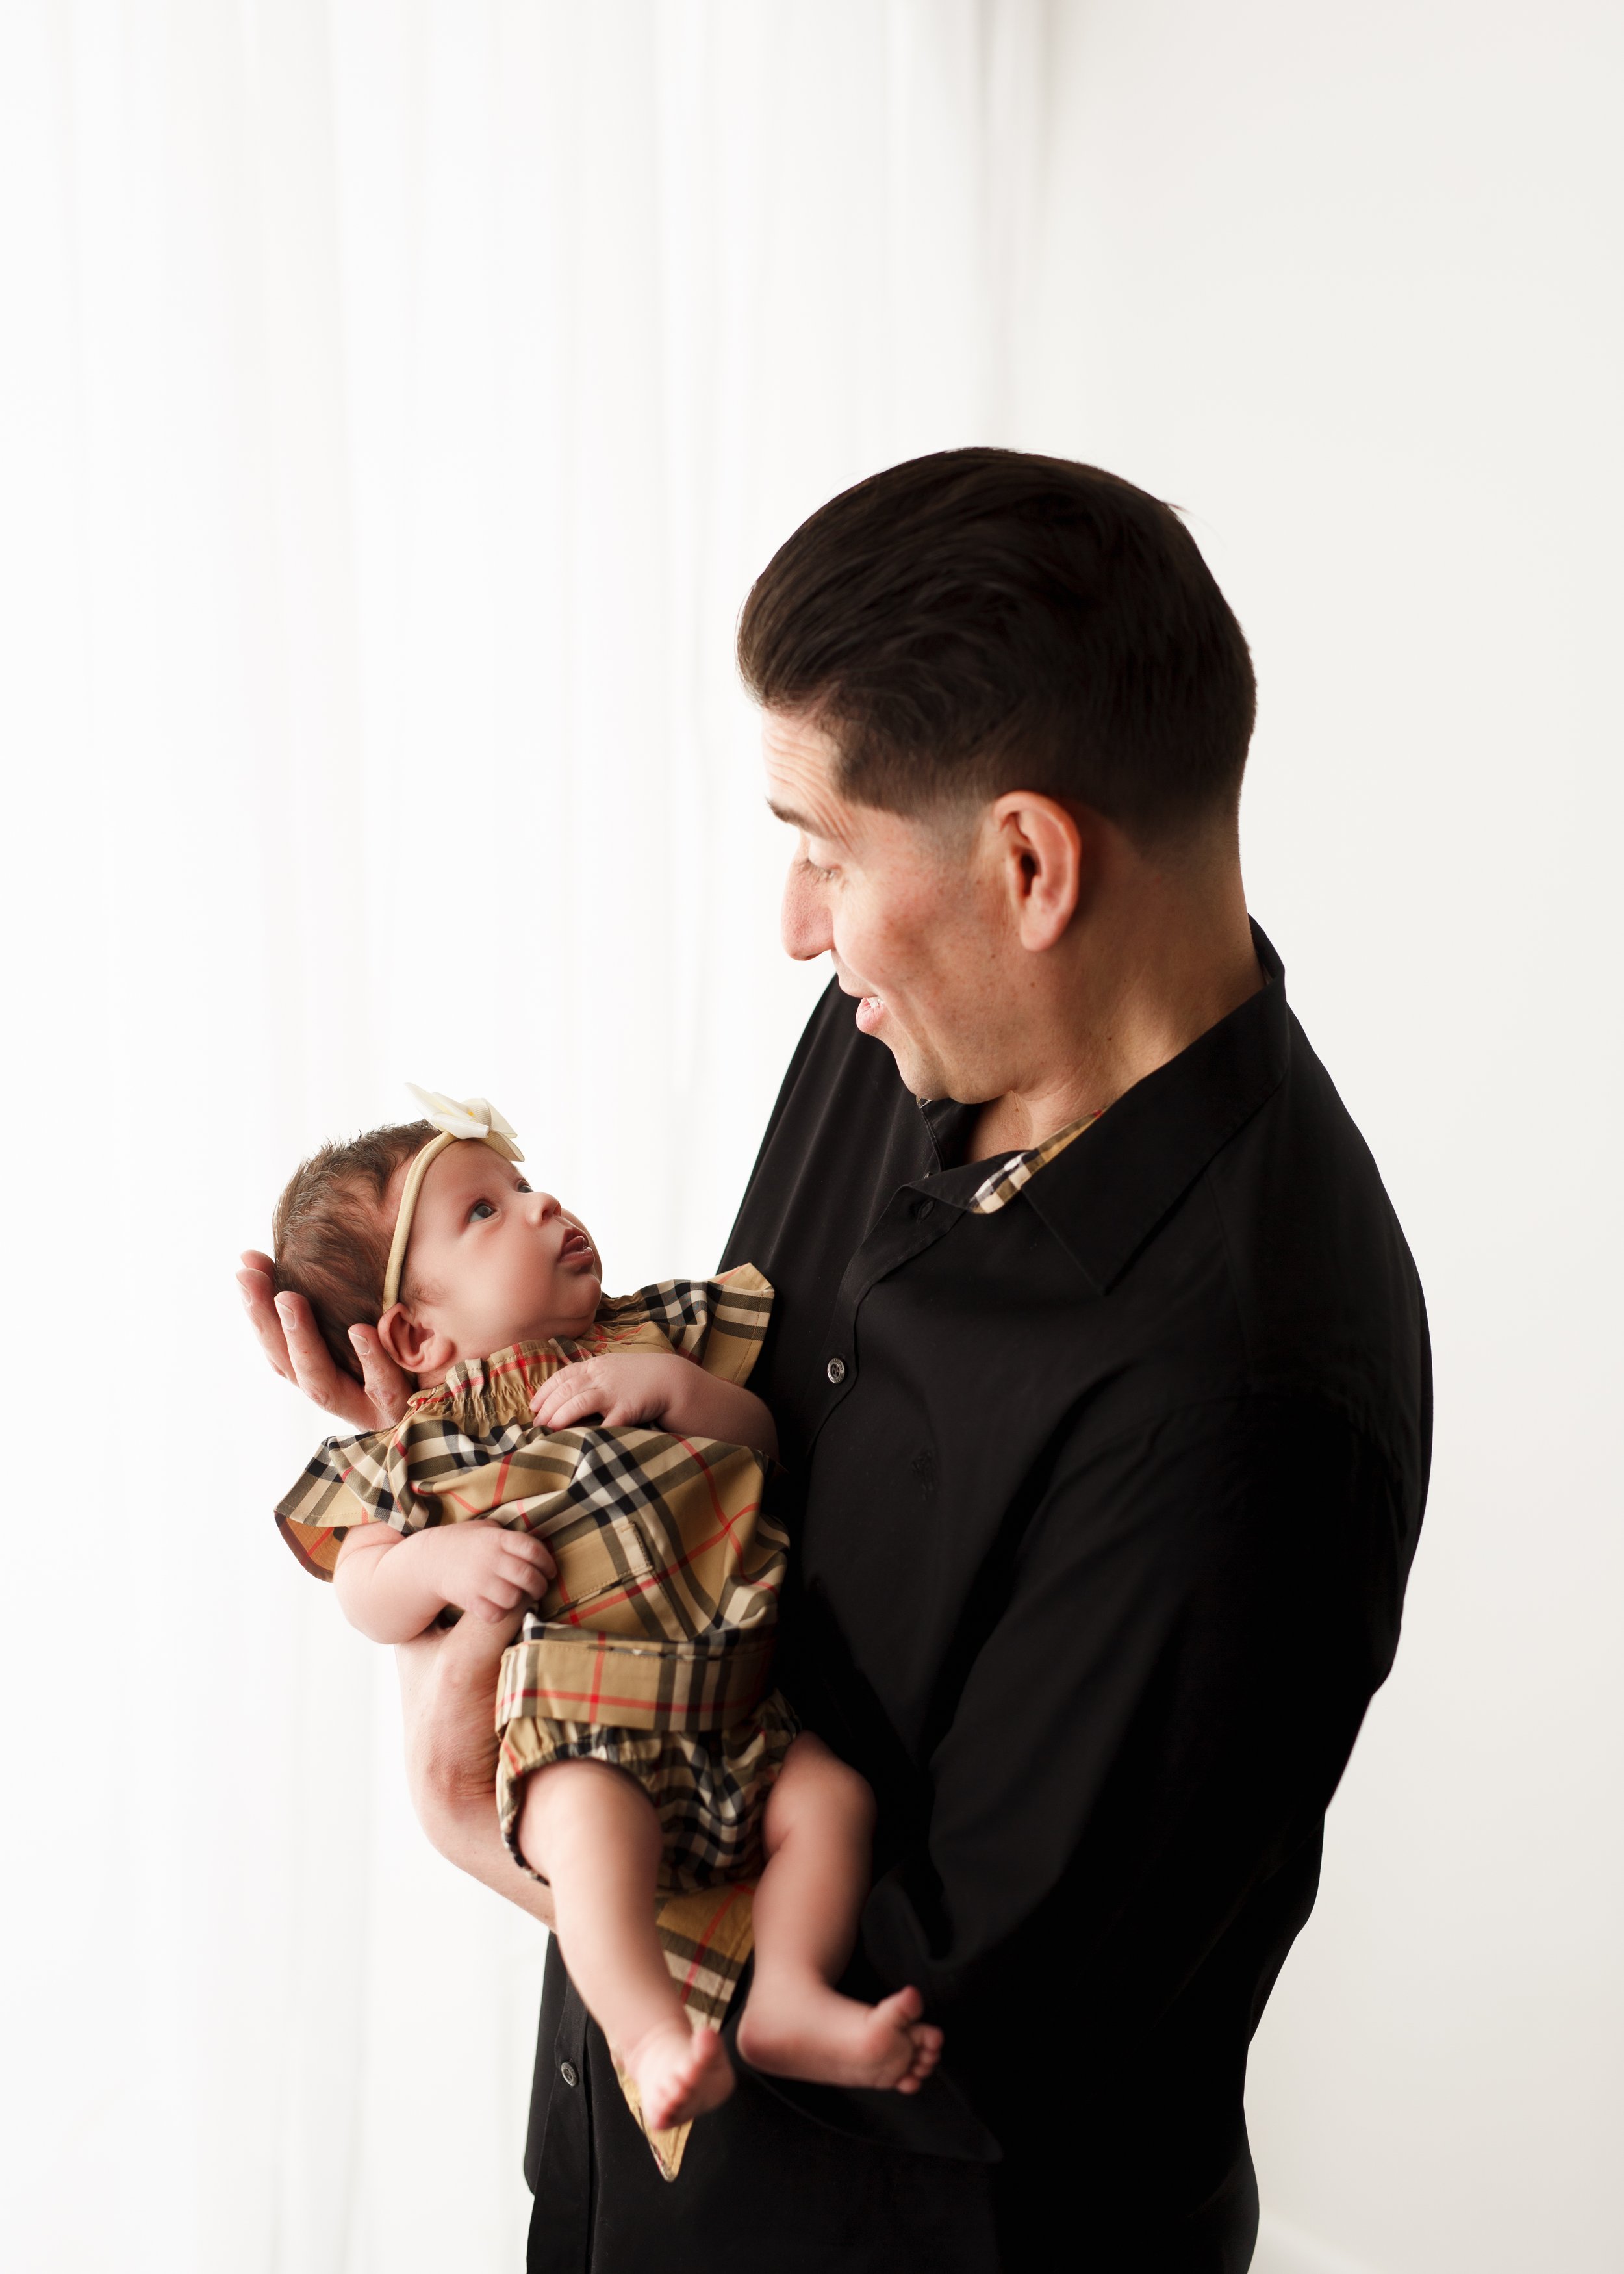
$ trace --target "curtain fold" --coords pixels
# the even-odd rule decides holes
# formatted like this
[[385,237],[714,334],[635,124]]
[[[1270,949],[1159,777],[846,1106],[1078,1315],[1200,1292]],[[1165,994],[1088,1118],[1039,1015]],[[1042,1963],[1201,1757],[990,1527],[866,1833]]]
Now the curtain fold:
[[542,1939],[427,1851],[403,1798],[392,1670],[285,1557],[267,1511],[324,1427],[259,1366],[229,1277],[302,1151],[405,1109],[405,1080],[497,1098],[546,1181],[593,1223],[616,1285],[713,1263],[800,1021],[822,980],[776,951],[779,833],[762,809],[752,715],[733,681],[732,625],[751,576],[807,509],[881,463],[1004,431],[1011,345],[1042,179],[1049,9],[959,0],[538,4],[538,0],[20,0],[0,17],[0,253],[9,339],[0,392],[0,575],[7,639],[0,727],[11,758],[4,920],[14,1103],[7,1141],[10,1378],[50,1380],[44,1426],[63,1438],[16,1531],[6,1804],[15,1841],[4,2038],[27,2049],[9,2124],[33,2268],[342,2274],[516,2265],[526,2207],[518,2170]]

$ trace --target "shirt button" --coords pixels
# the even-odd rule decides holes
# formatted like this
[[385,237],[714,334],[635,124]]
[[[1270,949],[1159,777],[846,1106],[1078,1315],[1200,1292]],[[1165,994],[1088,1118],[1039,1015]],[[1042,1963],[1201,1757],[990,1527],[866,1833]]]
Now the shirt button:
[[846,1364],[842,1359],[836,1355],[829,1359],[826,1369],[827,1378],[831,1384],[838,1384],[844,1380],[846,1371]]
[[932,1214],[935,1203],[930,1198],[917,1199],[913,1204],[912,1212],[914,1218],[921,1221],[927,1218]]
[[560,2065],[560,2074],[566,2085],[573,2088],[578,2083],[578,2074],[573,2064],[566,2059]]

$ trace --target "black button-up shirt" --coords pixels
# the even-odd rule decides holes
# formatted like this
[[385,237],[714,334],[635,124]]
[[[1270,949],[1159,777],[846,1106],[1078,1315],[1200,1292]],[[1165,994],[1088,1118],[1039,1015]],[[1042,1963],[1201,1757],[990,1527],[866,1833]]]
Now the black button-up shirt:
[[1241,2263],[1256,2209],[1241,2105],[1247,2041],[1316,1888],[1322,1818],[1372,1692],[1389,1669],[1424,1501],[1431,1434],[1425,1307],[1411,1260],[1372,1158],[1286,1005],[1280,964],[1258,934],[1267,986],[1112,1107],[995,1214],[970,1210],[990,1165],[960,1161],[969,1111],[913,1100],[834,987],[814,1014],[781,1092],[726,1260],[756,1261],[778,1291],[756,1386],[775,1409],[787,1472],[796,1563],[781,1642],[780,1681],[804,1715],[870,1779],[881,1803],[879,1842],[855,1987],[915,1981],[948,2033],[944,2080],[913,2101],[744,2080],[735,2101],[696,2127],[679,2182],[650,2191],[647,2151],[601,2089],[548,2121],[560,2052],[606,2076],[590,2030],[555,1974],[538,2065],[535,2267],[730,2266],[733,2225],[741,2265],[1010,2268],[1054,2263],[1056,2226],[1075,2239],[1079,2265],[1207,2269]]

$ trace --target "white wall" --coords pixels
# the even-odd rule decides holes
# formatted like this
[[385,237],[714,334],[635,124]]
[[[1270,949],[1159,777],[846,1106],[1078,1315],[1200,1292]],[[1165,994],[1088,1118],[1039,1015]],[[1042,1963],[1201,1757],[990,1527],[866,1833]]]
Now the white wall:
[[1277,0],[1094,0],[1065,10],[1041,308],[1020,375],[1022,436],[1102,463],[1184,504],[1255,646],[1262,712],[1244,817],[1250,900],[1284,957],[1295,1005],[1375,1148],[1431,1300],[1439,1401],[1434,1484],[1396,1674],[1376,1703],[1330,1819],[1321,1901],[1267,2011],[1248,2101],[1265,2205],[1286,2224],[1265,2240],[1267,2274],[1309,2273],[1290,2228],[1372,2274],[1600,2274],[1624,2263],[1616,2167],[1624,2108],[1620,1693],[1620,15],[1598,4],[1377,0],[1355,11]]

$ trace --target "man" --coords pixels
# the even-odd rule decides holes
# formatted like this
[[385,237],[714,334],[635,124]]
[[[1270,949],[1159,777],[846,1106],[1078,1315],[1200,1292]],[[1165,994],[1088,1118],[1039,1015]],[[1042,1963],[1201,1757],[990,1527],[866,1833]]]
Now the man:
[[[541,2031],[531,2138],[532,2269],[953,2268],[1244,2269],[1258,2212],[1242,2107],[1247,2042],[1316,1888],[1322,1818],[1371,1694],[1388,1671],[1425,1495],[1431,1422],[1425,1317],[1413,1266],[1372,1160],[1286,1005],[1281,963],[1245,914],[1237,817],[1254,696],[1246,644],[1190,537],[1167,507],[1091,468],[973,449],[898,466],[830,503],[789,539],[751,592],[740,632],[743,674],[763,709],[769,799],[799,839],[783,915],[791,954],[831,954],[836,975],[793,1058],[729,1246],[777,1286],[773,1332],[755,1381],[778,1416],[796,1560],[779,1677],[804,1716],[871,1781],[880,1803],[875,1883],[851,1985],[863,1995],[913,1981],[947,2033],[941,2074],[912,2102],[790,2086],[745,2072],[727,2107],[695,2127],[676,2185],[662,2183],[614,2089],[605,2048],[553,1956]],[[407,1660],[409,1739],[424,1821],[447,1854],[536,1909],[495,1843],[487,1788],[492,1640],[462,1629]],[[276,1362],[327,1390],[296,1306],[279,1329],[252,1287]]]

